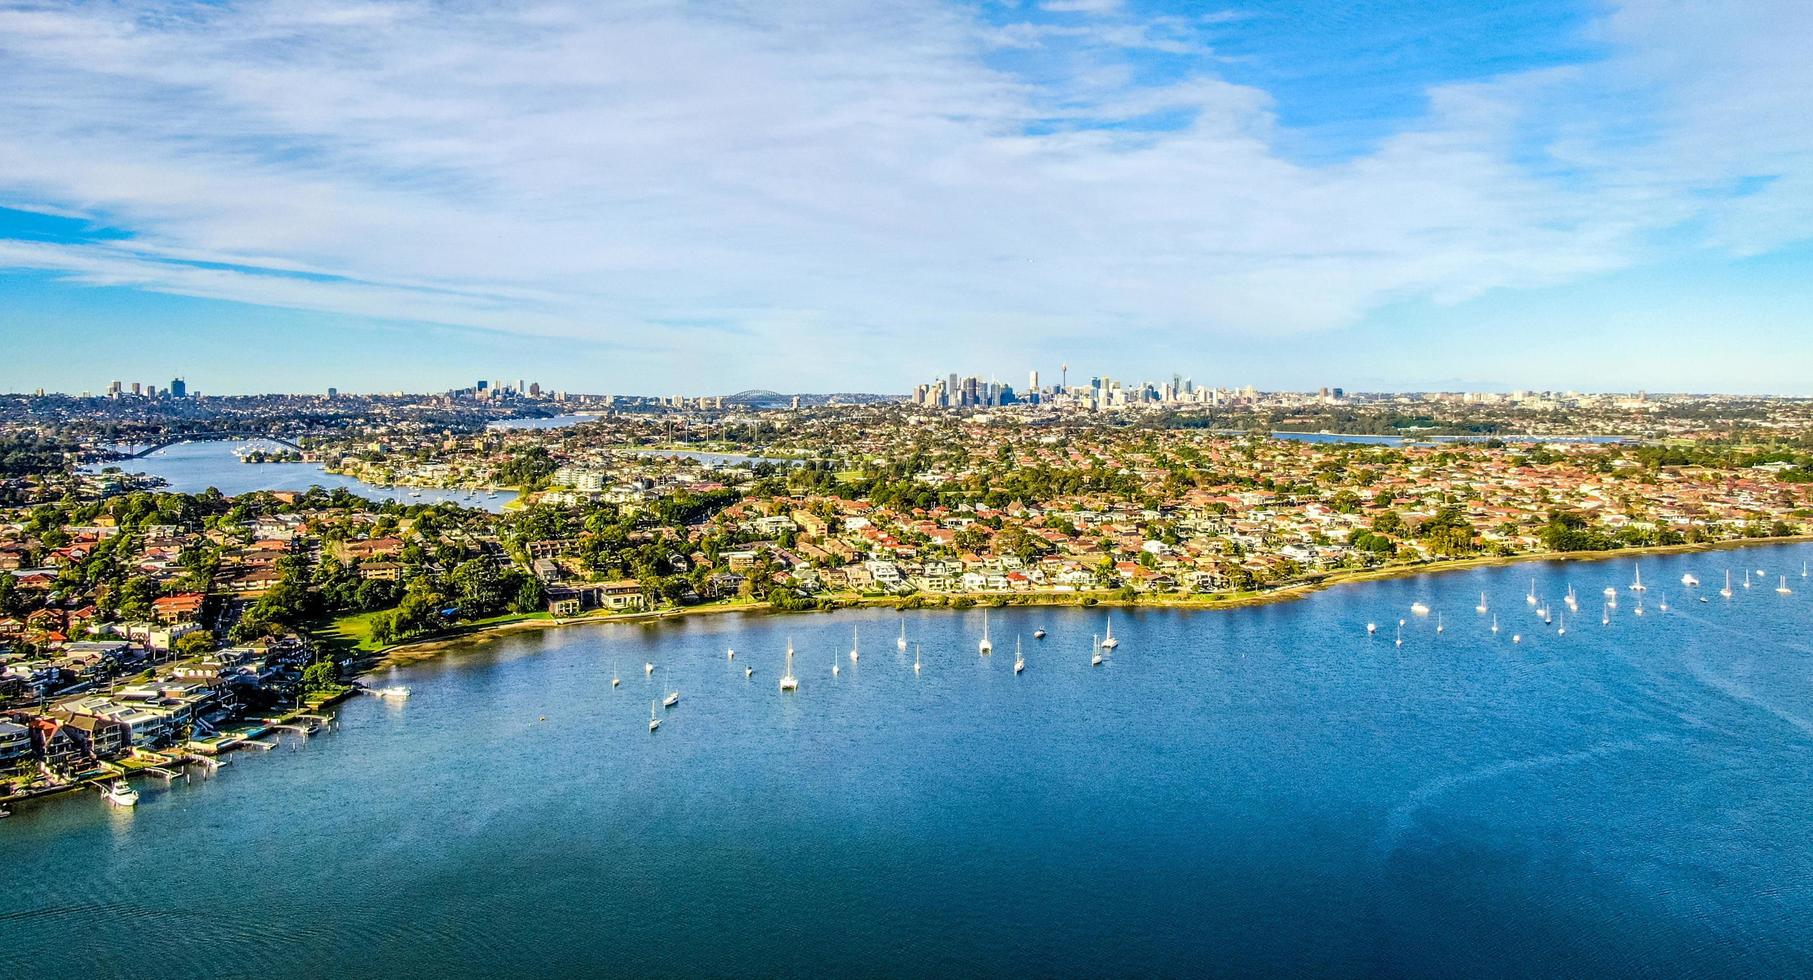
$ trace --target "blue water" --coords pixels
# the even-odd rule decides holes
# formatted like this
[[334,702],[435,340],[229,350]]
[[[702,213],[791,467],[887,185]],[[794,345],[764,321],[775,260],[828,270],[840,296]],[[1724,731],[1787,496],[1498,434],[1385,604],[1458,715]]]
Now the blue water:
[[[377,486],[348,476],[330,473],[318,463],[243,463],[234,452],[255,450],[280,451],[287,447],[265,440],[215,440],[174,444],[150,456],[107,464],[131,473],[146,474],[163,479],[173,492],[200,493],[212,487],[229,496],[258,491],[305,491],[314,486],[345,490],[367,499],[419,503],[451,502],[496,512],[517,495],[514,491],[501,491],[495,496],[482,491]],[[103,467],[89,466],[91,473]]]
[[[349,701],[337,730],[274,753],[243,754],[216,778],[164,788],[147,780],[137,812],[112,811],[92,796],[45,804],[0,823],[0,976],[620,975],[1340,975],[1411,976],[1808,975],[1813,962],[1813,582],[1797,577],[1813,546],[1645,559],[1647,616],[1635,617],[1630,561],[1515,566],[1338,588],[1291,603],[1230,611],[1114,613],[1119,649],[1102,668],[1089,666],[1090,636],[1105,626],[1101,610],[996,610],[993,657],[977,655],[982,613],[908,613],[908,634],[924,648],[925,671],[915,678],[891,613],[704,617],[658,625],[610,625],[506,636],[376,678],[413,687],[408,702]],[[1531,576],[1556,610],[1569,583],[1580,591],[1583,615],[1560,637],[1523,603]],[[1724,567],[1769,570],[1760,587],[1719,599]],[[646,729],[651,700],[676,687],[684,697],[653,736]],[[775,689],[787,637],[797,645],[798,693]],[[1013,643],[1042,624],[1050,638],[1026,642],[1027,672],[1012,674]],[[1472,609],[1484,589],[1504,629],[1494,637]],[[1622,590],[1610,626],[1599,625],[1599,591]],[[1705,605],[1677,583],[1690,568],[1708,583]],[[1447,629],[1408,612],[1418,599],[1432,605]],[[851,626],[862,627],[862,660],[848,664]],[[1796,594],[1774,594],[1783,572]]]

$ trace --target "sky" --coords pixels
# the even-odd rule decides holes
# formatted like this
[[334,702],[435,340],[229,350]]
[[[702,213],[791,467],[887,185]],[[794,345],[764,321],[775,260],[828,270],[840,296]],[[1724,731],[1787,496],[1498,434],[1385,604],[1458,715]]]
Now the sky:
[[491,378],[586,392],[718,394],[742,390],[899,392],[953,370],[1023,384],[1027,372],[1147,379],[1272,389],[1725,391],[1813,395],[1813,58],[1813,4],[1800,0],[1479,3],[1475,0],[1178,2],[1131,0],[624,0],[620,2],[0,2],[0,390],[102,390],[115,379],[222,392],[444,390]]

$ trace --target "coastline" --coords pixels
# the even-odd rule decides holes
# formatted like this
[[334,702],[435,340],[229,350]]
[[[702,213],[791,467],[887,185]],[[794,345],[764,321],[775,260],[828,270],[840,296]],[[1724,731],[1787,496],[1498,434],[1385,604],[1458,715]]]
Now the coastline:
[[[945,593],[899,597],[834,596],[832,607],[806,610],[777,610],[768,602],[707,605],[603,616],[527,619],[421,637],[383,648],[355,659],[351,676],[359,679],[380,670],[424,662],[457,647],[484,645],[518,632],[589,625],[649,624],[675,618],[734,613],[795,614],[829,613],[851,608],[904,608],[959,611],[978,608],[1043,607],[1138,608],[1172,610],[1226,610],[1298,600],[1325,589],[1354,584],[1536,562],[1596,562],[1652,556],[1714,552],[1775,545],[1813,543],[1813,534],[1594,551],[1554,552],[1483,556],[1365,569],[1337,570],[1262,592],[1142,597],[1133,601],[1118,599],[1114,591],[1058,593],[991,594]],[[952,605],[967,598],[969,605]]]

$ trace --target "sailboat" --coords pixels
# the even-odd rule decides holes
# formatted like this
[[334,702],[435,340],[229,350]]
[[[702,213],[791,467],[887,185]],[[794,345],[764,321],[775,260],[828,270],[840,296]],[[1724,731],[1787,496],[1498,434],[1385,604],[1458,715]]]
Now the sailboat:
[[1100,650],[1099,636],[1092,635],[1092,666],[1100,666],[1103,661],[1103,656]]
[[1499,633],[1499,627],[1496,618],[1494,614],[1490,628],[1490,631],[1494,634]]
[[655,665],[650,662],[645,662],[645,676],[651,675]]
[[992,653],[992,643],[989,633],[989,623],[988,614],[985,610],[984,615],[984,631],[983,636],[978,646],[979,652],[984,655]]
[[1532,579],[1529,593],[1526,596],[1526,604],[1533,606],[1537,604],[1536,587],[1536,580]]
[[1808,564],[1806,561],[1803,561],[1803,568],[1802,575],[1803,579],[1809,577],[1809,573]]
[[1565,614],[1562,614],[1560,618],[1560,623],[1557,629],[1557,636],[1564,636],[1567,632],[1566,627]]
[[1402,630],[1403,622],[1401,619],[1398,625],[1395,643],[1396,647],[1401,647],[1403,642],[1402,637]]
[[753,673],[753,667],[746,666],[745,671],[745,675],[746,679],[752,677]]
[[1578,607],[1578,600],[1573,586],[1569,585],[1567,593],[1563,601],[1570,611],[1577,611]]
[[900,633],[897,642],[897,649],[903,652],[907,647],[906,626],[903,616],[900,623]]
[[620,677],[613,677],[611,684],[613,688],[619,687],[621,683]]
[[849,656],[852,663],[858,662],[860,658],[859,645],[859,635],[857,627],[853,627],[853,634],[852,645]]
[[1779,594],[1786,595],[1791,594],[1792,590],[1786,585],[1786,578],[1784,574],[1780,579],[1780,583],[1775,591]]
[[1376,633],[1376,623],[1372,622],[1368,622],[1366,625],[1366,633],[1370,636]]
[[1644,586],[1641,580],[1641,574],[1640,563],[1635,563],[1635,577],[1630,589],[1635,592],[1642,592],[1646,590],[1646,586]]
[[1641,597],[1639,597],[1635,607],[1632,611],[1634,616],[1643,616],[1645,611],[1643,606]]
[[734,661],[735,657],[735,653],[734,648],[728,648],[727,651],[727,661]]
[[1744,589],[1749,589],[1752,587],[1750,571],[1746,568],[1742,585]]
[[1112,635],[1112,629],[1111,614],[1107,617],[1106,626],[1106,632],[1105,637],[1101,640],[1100,645],[1103,649],[1112,650],[1118,647],[1118,640]]
[[840,665],[837,660],[833,656],[832,667],[832,672],[834,677],[839,676],[841,670]]
[[1481,591],[1479,603],[1476,607],[1476,613],[1481,614],[1485,614],[1488,610],[1486,593]]
[[1609,604],[1607,604],[1602,607],[1602,625],[1609,625]]
[[1726,574],[1725,585],[1720,591],[1721,596],[1729,599],[1734,595],[1731,583],[1731,574],[1729,568]]
[[656,703],[651,699],[651,716],[648,724],[648,728],[651,733],[655,731],[661,723],[661,721],[657,714]]
[[1665,597],[1659,600],[1658,609],[1661,612],[1666,613],[1669,609],[1669,605]]
[[915,644],[915,659],[913,667],[916,675],[920,673],[922,668],[921,659],[921,648],[919,644]]
[[789,636],[786,653],[786,669],[784,674],[778,681],[780,691],[795,691],[798,686],[798,681],[793,672],[793,663],[794,649]]
[[679,703],[680,699],[680,692],[676,690],[669,693],[663,702],[663,707],[671,708]]
[[1437,612],[1437,621],[1436,634],[1441,634],[1445,631],[1445,627],[1442,621],[1441,613]]
[[1019,674],[1024,671],[1025,664],[1021,647],[1021,640],[1016,636],[1016,641],[1014,669],[1015,675]]

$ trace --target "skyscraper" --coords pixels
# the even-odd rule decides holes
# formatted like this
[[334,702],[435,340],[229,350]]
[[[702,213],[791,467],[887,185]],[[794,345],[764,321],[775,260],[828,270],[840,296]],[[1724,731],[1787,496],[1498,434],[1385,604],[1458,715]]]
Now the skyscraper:
[[187,394],[186,383],[183,378],[178,377],[173,379],[170,383],[168,390],[171,398],[176,399],[180,399],[185,398]]
[[1030,393],[1039,391],[1039,375],[1038,370],[1034,369],[1029,372],[1029,382],[1027,390]]

